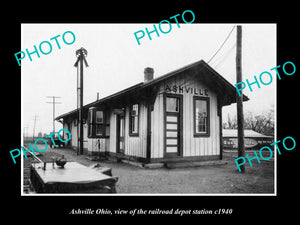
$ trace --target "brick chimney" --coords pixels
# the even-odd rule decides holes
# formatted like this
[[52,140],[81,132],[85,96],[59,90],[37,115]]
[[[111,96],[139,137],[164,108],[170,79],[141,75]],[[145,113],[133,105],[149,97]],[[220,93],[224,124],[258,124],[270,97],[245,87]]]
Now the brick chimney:
[[154,69],[149,67],[146,67],[144,70],[144,81],[145,83],[150,81],[153,80],[154,74]]

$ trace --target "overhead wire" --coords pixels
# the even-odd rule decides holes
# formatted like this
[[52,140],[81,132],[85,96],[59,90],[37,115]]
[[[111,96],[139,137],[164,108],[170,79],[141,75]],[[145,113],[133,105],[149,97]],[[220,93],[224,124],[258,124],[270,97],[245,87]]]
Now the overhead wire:
[[236,47],[236,43],[234,43],[231,48],[227,50],[224,54],[224,55],[220,60],[219,58],[219,62],[218,62],[212,67],[216,68],[222,63],[223,63],[224,60],[228,58],[226,57],[230,56],[228,55],[231,54],[232,50]]
[[[208,65],[210,61],[211,63],[211,61],[219,52],[223,47],[231,35],[233,31],[236,26],[237,25],[234,25],[229,33],[221,45],[218,49],[212,56],[208,61],[207,63]],[[182,83],[177,86],[182,86],[188,83],[193,77],[191,78],[186,80]],[[164,93],[164,91],[157,94],[159,95],[163,93]],[[229,50],[231,51],[235,45]],[[203,71],[201,70],[203,69],[199,70],[199,72]]]
[[229,38],[233,31],[236,26],[235,24],[229,33],[224,41],[219,48],[209,60],[207,63],[209,63],[217,54],[222,48],[226,42]]

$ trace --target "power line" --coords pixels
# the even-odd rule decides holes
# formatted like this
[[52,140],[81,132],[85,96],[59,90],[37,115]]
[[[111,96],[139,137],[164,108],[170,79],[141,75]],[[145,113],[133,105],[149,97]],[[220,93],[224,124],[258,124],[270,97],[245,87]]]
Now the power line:
[[216,55],[222,48],[226,42],[229,38],[231,34],[236,26],[234,25],[233,27],[226,38],[222,44],[212,57],[211,57],[207,63],[209,63]]
[[[207,63],[208,65],[209,63],[217,54],[222,48],[226,42],[229,38],[233,31],[236,26],[234,25],[231,30],[222,44],[219,48],[209,60]],[[193,77],[194,79],[195,75],[191,75],[193,76],[190,79],[186,79],[185,81],[178,85],[178,86],[182,86],[185,85],[192,80]],[[163,94],[164,92],[163,90],[161,93],[160,91],[157,95]],[[198,72],[201,72],[204,68],[203,66]],[[231,51],[236,45],[236,44],[229,50]]]
[[[234,25],[224,41],[220,47],[215,53],[209,60],[207,63],[208,65],[209,63],[217,54],[222,48],[226,42],[229,38],[233,31],[236,26]],[[192,79],[187,79],[186,81],[180,84],[180,86],[184,85],[190,81]],[[203,70],[201,68],[200,71],[197,72],[200,72]],[[232,47],[233,48],[235,45]],[[193,75],[192,78],[194,77]]]
[[219,59],[219,61],[215,66],[214,64],[213,68],[217,68],[225,59],[228,59],[226,58],[230,55],[228,54],[231,54],[232,50],[236,47],[236,43],[234,43],[230,49],[226,52],[225,53],[223,57]]

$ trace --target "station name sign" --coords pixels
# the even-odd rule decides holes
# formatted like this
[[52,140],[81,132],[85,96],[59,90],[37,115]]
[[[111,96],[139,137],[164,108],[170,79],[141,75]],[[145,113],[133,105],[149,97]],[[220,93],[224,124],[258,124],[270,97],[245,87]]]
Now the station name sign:
[[201,96],[208,96],[208,89],[204,89],[191,87],[187,86],[179,86],[175,85],[171,86],[170,85],[166,85],[165,88],[165,92],[170,92],[180,94],[185,94],[183,93],[190,94]]

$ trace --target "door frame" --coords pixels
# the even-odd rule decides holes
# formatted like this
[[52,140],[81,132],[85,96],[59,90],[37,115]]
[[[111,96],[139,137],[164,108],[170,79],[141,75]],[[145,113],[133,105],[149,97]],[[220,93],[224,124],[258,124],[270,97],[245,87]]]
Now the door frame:
[[[116,153],[119,154],[125,154],[125,113],[123,112],[124,113],[116,114]],[[124,140],[124,148],[122,149],[120,149],[120,134],[121,122],[120,124],[121,118],[123,118],[123,124]]]
[[[163,118],[164,118],[163,124],[164,134],[163,132],[164,144],[164,158],[172,158],[183,157],[183,95],[167,93],[164,93],[163,100],[163,114],[164,114]],[[177,153],[167,153],[166,150],[167,145],[166,130],[166,119],[167,115],[166,108],[166,101],[167,97],[179,98],[179,110],[178,115],[179,113],[178,120],[179,118],[178,125],[178,129],[179,129],[177,141],[178,150]],[[172,114],[172,112],[169,113]]]

